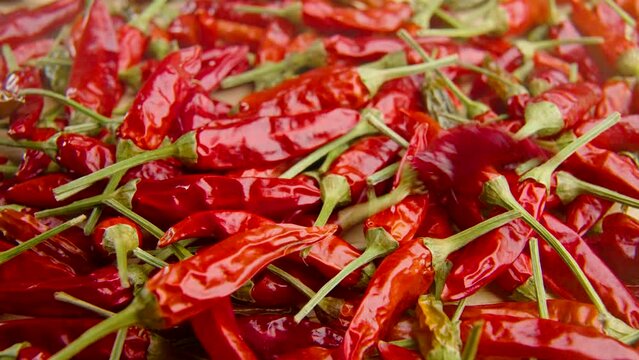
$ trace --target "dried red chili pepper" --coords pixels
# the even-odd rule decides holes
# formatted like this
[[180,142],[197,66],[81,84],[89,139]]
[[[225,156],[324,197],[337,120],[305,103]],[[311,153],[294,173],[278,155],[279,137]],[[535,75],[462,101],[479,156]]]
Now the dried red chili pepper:
[[44,35],[70,21],[82,8],[82,2],[78,0],[59,0],[34,9],[19,9],[4,15],[2,23],[0,26],[0,43],[7,43],[13,46],[25,41],[33,39]]
[[17,360],[47,360],[52,355],[48,352],[39,348],[32,346],[28,346],[30,347],[23,348],[18,352]]
[[574,230],[581,236],[585,235],[605,214],[613,204],[609,201],[587,194],[579,196],[569,204],[566,210],[566,224]]
[[173,40],[177,41],[182,48],[191,46],[200,45],[202,44],[202,37],[200,25],[197,14],[180,14],[173,20],[167,29],[167,32],[171,38]]
[[371,107],[380,110],[385,123],[393,130],[401,136],[407,139],[411,138],[420,124],[427,121],[414,113],[412,112],[423,108],[419,83],[414,77],[407,77],[387,82],[381,87],[379,92],[371,101]]
[[200,69],[201,64],[199,47],[192,47],[175,52],[167,56],[144,84],[118,130],[120,138],[130,140],[143,149],[153,149],[158,147],[166,136],[171,124],[177,116],[190,89],[190,82]]
[[261,42],[257,54],[256,64],[262,64],[266,62],[275,62],[283,60],[286,54],[288,46],[292,40],[295,32],[294,26],[286,21],[279,19],[274,19],[268,26],[266,29],[265,35]]
[[[586,81],[597,83],[601,83],[601,71],[593,59],[589,54],[585,46],[580,44],[567,44],[557,47],[555,51],[562,59],[570,63],[578,63],[580,75],[584,77]],[[559,23],[549,28],[549,37],[553,39],[567,39],[579,37],[581,35],[573,23],[568,18]]]
[[[44,100],[41,96],[33,95],[27,95],[24,99],[24,104],[15,110],[10,116],[10,125],[7,134],[14,138],[30,139],[37,140],[36,129],[36,125],[40,118],[44,105]],[[41,88],[42,84],[40,72],[37,68],[27,67],[10,73],[4,81],[4,88],[13,93],[18,93],[21,89],[28,88]]]
[[128,260],[129,253],[142,245],[143,236],[140,228],[135,222],[123,217],[115,217],[100,221],[95,228],[92,236],[95,248],[105,257],[115,255],[119,275],[121,282],[121,286],[125,288],[129,287]]
[[179,165],[177,165],[175,161],[167,160],[156,160],[141,165],[128,170],[122,179],[121,184],[125,184],[133,180],[139,179],[144,180],[165,180],[184,175],[184,173]]
[[44,56],[49,53],[53,44],[53,39],[39,39],[20,44],[11,49],[18,65],[25,66],[29,60],[30,60]]
[[364,224],[364,228],[365,232],[374,228],[382,228],[388,232],[391,236],[401,244],[407,243],[414,237],[425,218],[429,216],[428,211],[428,204],[431,201],[429,195],[412,195],[395,205],[368,218]]
[[246,44],[256,49],[265,35],[265,30],[260,27],[243,23],[221,19],[207,13],[200,12],[197,17],[199,26],[202,33],[202,38],[211,41],[219,40],[225,43],[238,44]]
[[[521,319],[488,315],[482,317],[483,323],[478,351],[478,356],[518,356],[522,354],[542,358],[557,358],[566,357],[584,359],[612,359],[619,358],[634,359],[639,358],[638,353],[633,349],[591,328],[567,324],[551,320],[541,319]],[[473,325],[473,321],[464,321],[461,325],[462,339],[467,339],[470,329]]]
[[5,282],[0,290],[0,311],[17,315],[51,317],[75,317],[90,316],[91,312],[55,299],[54,294],[58,292],[64,292],[105,309],[115,311],[123,308],[132,300],[133,296],[132,290],[121,287],[117,268],[109,266],[83,276],[66,277],[35,282],[27,285],[20,281]]
[[[20,282],[24,284],[29,284],[61,278],[70,278],[76,275],[75,270],[71,267],[61,262],[55,258],[38,251],[26,251],[19,256],[3,264],[0,268],[0,280],[4,283],[12,283],[16,284]],[[0,251],[7,251],[15,246],[4,241],[0,241]],[[16,274],[19,274],[18,279]]]
[[603,92],[603,98],[596,108],[594,116],[597,117],[603,117],[615,112],[619,112],[623,116],[629,115],[633,112],[632,108],[633,102],[633,85],[623,79],[610,79],[605,81],[602,88]]
[[149,280],[131,305],[118,314],[111,317],[90,330],[64,349],[55,355],[59,359],[69,359],[89,345],[115,330],[139,323],[152,327],[170,327],[195,316],[206,309],[215,300],[228,296],[272,261],[332,236],[337,229],[335,225],[318,228],[306,228],[295,225],[268,225],[233,236],[203,250],[194,256],[164,268]]
[[249,67],[248,58],[249,47],[242,45],[231,45],[221,48],[215,48],[205,51],[202,55],[202,67],[194,79],[199,81],[200,86],[208,93],[218,89],[222,81],[225,77],[243,72]]
[[639,283],[639,274],[636,269],[637,257],[637,248],[639,237],[639,222],[635,219],[623,213],[614,213],[603,218],[603,232],[600,237],[600,249],[599,253],[602,258],[626,284],[635,284]]
[[6,190],[5,195],[7,199],[13,203],[25,206],[42,209],[62,206],[71,203],[84,197],[96,195],[96,188],[94,187],[88,189],[67,200],[61,201],[56,200],[53,193],[53,189],[71,181],[72,177],[63,173],[54,173],[37,177],[17,183]]
[[57,147],[56,162],[75,174],[82,176],[87,175],[115,163],[115,148],[97,139],[83,135],[70,133],[64,133],[56,138],[56,143]]
[[377,349],[382,360],[417,360],[422,359],[421,355],[414,351],[383,341],[379,341],[377,344]]
[[334,360],[330,353],[334,350],[316,346],[312,346],[310,347],[298,349],[276,357],[277,360],[293,360],[302,358],[309,360]]
[[599,48],[610,65],[615,66],[616,70],[622,75],[635,76],[639,73],[639,48],[636,43],[637,33],[635,29],[629,29],[632,33],[630,39],[627,35],[627,30],[626,25],[621,17],[606,3],[600,3],[593,5],[591,9],[584,3],[580,1],[571,1],[573,11],[571,18],[579,30],[585,34],[595,36],[601,36],[604,40],[604,45]]
[[527,79],[529,88],[532,95],[536,96],[550,89],[570,82],[569,78],[570,74],[569,64],[565,63],[559,59],[553,58],[552,56],[542,53],[536,53],[534,57],[535,66],[531,73],[529,74]]
[[[628,116],[623,116],[617,124],[603,133],[592,141],[592,145],[597,147],[615,152],[628,151],[639,151],[639,115],[630,115]],[[575,129],[575,134],[579,136],[593,127],[595,122],[593,120],[582,124]]]
[[67,97],[105,116],[109,117],[118,100],[118,81],[117,77],[118,67],[118,55],[119,49],[115,30],[107,7],[101,0],[96,0],[92,4],[83,22],[82,35],[77,45],[75,59],[71,71],[68,86],[66,93]]
[[208,354],[212,359],[245,360],[258,359],[243,338],[235,318],[232,305],[229,297],[224,297],[216,301],[211,307],[192,319],[191,324],[196,336]]
[[[89,328],[100,321],[93,318],[70,319],[66,318],[33,318],[31,319],[9,320],[0,323],[0,347],[5,348],[19,342],[27,341],[32,345],[51,353],[58,351],[63,348]],[[151,342],[149,332],[136,328],[132,328],[128,331],[122,354],[122,359],[137,360],[147,359],[147,352]],[[78,355],[76,359],[83,359],[88,360],[109,358],[113,344],[115,336],[110,336],[89,347]]]

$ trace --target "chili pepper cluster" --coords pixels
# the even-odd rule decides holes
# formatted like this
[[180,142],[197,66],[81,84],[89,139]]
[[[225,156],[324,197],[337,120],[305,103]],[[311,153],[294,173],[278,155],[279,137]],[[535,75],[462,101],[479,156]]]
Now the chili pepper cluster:
[[[45,6],[0,14],[0,124],[7,136],[0,138],[1,149],[20,148],[21,157],[3,151],[0,167],[0,357],[18,359],[417,359],[639,359],[639,94],[639,7],[636,1],[537,0],[289,1],[232,0],[138,1],[123,5],[103,0],[54,0]],[[232,104],[219,91],[242,86],[246,95]]]

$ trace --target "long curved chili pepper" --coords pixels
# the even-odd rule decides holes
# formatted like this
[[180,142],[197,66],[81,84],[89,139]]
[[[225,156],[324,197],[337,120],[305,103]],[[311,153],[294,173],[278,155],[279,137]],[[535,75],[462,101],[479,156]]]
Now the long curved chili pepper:
[[115,30],[107,7],[101,0],[96,0],[92,4],[84,21],[82,34],[76,49],[75,59],[71,71],[66,95],[71,99],[105,116],[109,117],[118,100],[118,81],[117,77],[118,67],[118,53],[119,49]]
[[[71,278],[77,274],[73,268],[57,259],[39,251],[26,251],[19,256],[4,264],[0,268],[0,280],[3,283],[18,283],[29,284],[61,278]],[[15,246],[4,241],[0,241],[0,251],[6,251]],[[19,273],[19,277],[15,276]]]
[[212,359],[245,360],[258,359],[249,346],[244,340],[239,328],[233,312],[233,308],[229,297],[225,297],[218,300],[207,310],[192,318],[190,322],[196,336],[204,348]]
[[121,309],[129,303],[133,297],[132,291],[121,286],[117,268],[108,266],[85,276],[78,276],[47,280],[26,286],[19,281],[5,282],[0,290],[0,311],[17,315],[51,317],[79,317],[91,315],[87,310],[56,300],[53,295],[57,292],[65,292],[90,303],[105,309],[115,311]]
[[213,122],[218,119],[223,119],[229,117],[231,106],[223,102],[210,98],[207,91],[201,87],[195,87],[190,94],[189,97],[175,122],[173,124],[168,135],[173,141],[188,132],[205,126]]
[[265,35],[265,30],[261,27],[250,24],[221,19],[214,16],[206,12],[199,12],[197,17],[203,39],[219,40],[224,43],[235,44],[248,44],[252,49],[256,49]]
[[196,255],[164,268],[150,279],[130,306],[86,332],[78,339],[54,356],[61,360],[70,358],[92,343],[116,330],[139,323],[154,327],[169,327],[180,323],[206,310],[213,301],[229,295],[238,289],[248,280],[273,261],[331,236],[338,230],[336,225],[308,228],[287,224],[279,225],[267,225],[235,235],[201,251]]
[[401,136],[408,139],[412,137],[421,121],[415,117],[406,114],[421,108],[422,103],[419,84],[414,77],[407,77],[387,82],[381,87],[379,92],[371,101],[371,107],[380,110],[384,120],[387,125]]
[[222,81],[228,76],[240,73],[244,71],[249,67],[248,58],[249,47],[242,45],[231,45],[221,48],[215,48],[207,50],[202,54],[202,67],[195,78],[207,93],[218,89]]
[[[10,116],[10,124],[7,132],[12,138],[39,140],[37,133],[36,126],[44,107],[44,100],[41,96],[35,95],[27,95],[24,99],[25,103],[13,112]],[[26,67],[9,74],[4,81],[4,88],[11,92],[15,93],[24,88],[42,88],[42,82],[39,69],[32,67]]]
[[[595,83],[601,83],[601,71],[593,59],[589,54],[585,46],[580,44],[565,44],[556,48],[555,51],[562,59],[570,63],[576,63],[579,67],[579,72],[587,81]],[[554,25],[549,28],[549,37],[553,39],[567,39],[579,37],[581,35],[573,23],[568,18],[558,24]]]
[[[562,323],[557,321],[542,319],[524,319],[510,318],[506,316],[492,316],[488,315],[482,317],[483,323],[478,351],[479,356],[518,356],[522,354],[542,358],[558,358],[567,357],[577,359],[638,359],[639,355],[635,350],[591,328]],[[473,325],[473,321],[464,321],[461,325],[462,339],[467,338],[470,329]]]
[[[592,140],[592,145],[599,148],[609,150],[614,152],[629,151],[639,151],[639,115],[630,115],[622,117],[619,122],[596,138]],[[575,128],[575,134],[579,136],[586,132],[594,126],[595,122],[586,122]]]
[[[27,341],[32,345],[51,353],[58,351],[66,346],[85,331],[100,321],[94,318],[81,318],[75,319],[55,318],[39,318],[12,320],[0,322],[0,347],[5,348],[19,342]],[[147,358],[148,349],[151,343],[150,334],[144,330],[133,328],[128,330],[121,359],[142,360]],[[115,336],[110,336],[89,347],[78,355],[76,359],[109,359]]]
[[[626,28],[625,24],[619,15],[606,3],[599,3],[590,8],[584,3],[580,1],[573,0],[571,3],[573,12],[571,17],[576,26],[582,33],[593,36],[601,36],[604,40],[604,45],[599,47],[609,64],[615,67],[620,74],[630,76],[636,76],[639,72],[639,48],[636,42],[630,39],[626,36]],[[638,36],[636,30],[631,29],[634,37]]]
[[146,81],[138,94],[118,130],[118,135],[123,139],[129,139],[143,149],[153,149],[158,147],[161,143],[179,112],[191,86],[190,82],[199,71],[201,66],[201,52],[199,47],[192,47],[172,53],[165,58]]
[[246,317],[241,316],[236,319],[242,336],[248,344],[260,357],[267,358],[271,358],[275,356],[297,348],[302,348],[310,346],[320,346],[326,348],[336,348],[343,340],[341,332],[324,325],[305,320],[299,323],[295,322],[292,315],[255,315]]
[[84,191],[69,199],[61,201],[56,200],[53,193],[53,189],[71,181],[73,178],[63,172],[44,175],[20,182],[8,188],[5,193],[7,199],[16,204],[37,208],[47,208],[63,206],[84,197],[96,195],[96,189],[92,187]]
[[7,43],[11,45],[17,45],[24,41],[31,40],[44,35],[70,21],[82,8],[82,2],[78,0],[59,0],[31,10],[20,9],[8,14],[5,14],[0,28],[0,43]]
[[574,230],[581,236],[585,235],[605,214],[613,204],[611,202],[589,194],[584,194],[579,196],[567,206],[566,213],[566,224]]
[[[93,255],[91,249],[90,239],[86,238],[81,231],[79,233],[75,230],[81,230],[72,228],[51,238],[32,249],[32,251],[40,252],[55,259],[64,264],[69,266],[80,275],[85,275],[95,270],[96,267],[93,261]],[[9,209],[5,209],[0,212],[0,229],[3,233],[6,240],[13,242],[23,242],[32,238],[47,230],[51,227],[59,225],[59,221],[55,219],[47,219],[39,220],[30,214]]]
[[622,213],[615,213],[605,217],[603,221],[603,232],[600,237],[601,244],[599,253],[606,262],[625,283],[632,284],[637,284],[639,281],[639,273],[636,264],[638,260],[637,255],[637,248],[639,237],[639,222],[635,219]]
[[[635,299],[624,285],[579,235],[552,215],[545,213],[541,219],[542,224],[562,243],[575,259],[600,295],[608,310],[634,327],[639,323],[639,302]],[[561,287],[561,292],[579,300],[587,301],[587,298],[581,288],[572,280],[567,278],[570,274],[566,270],[563,262],[550,246],[544,243],[541,247],[543,268],[547,270],[543,273]]]

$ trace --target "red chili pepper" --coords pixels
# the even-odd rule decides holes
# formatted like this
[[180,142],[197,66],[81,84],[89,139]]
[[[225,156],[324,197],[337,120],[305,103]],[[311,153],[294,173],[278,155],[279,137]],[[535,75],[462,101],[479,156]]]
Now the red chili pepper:
[[[36,125],[39,120],[41,114],[44,106],[44,101],[41,96],[33,95],[27,95],[25,98],[25,103],[13,112],[10,117],[10,125],[7,132],[11,137],[19,139],[34,139],[36,130]],[[16,93],[25,88],[41,88],[42,84],[40,72],[37,68],[27,67],[8,75],[4,82],[4,88],[11,92]]]
[[298,349],[276,357],[277,360],[295,360],[299,359],[314,360],[333,360],[333,357],[331,355],[332,349],[329,349],[318,346],[312,346],[310,347]]
[[444,207],[435,201],[429,201],[427,204],[426,216],[420,224],[415,236],[421,237],[442,238],[448,237],[454,234],[454,230],[449,217]]
[[[598,148],[609,150],[614,152],[629,151],[639,151],[639,147],[638,143],[639,139],[639,115],[631,115],[627,116],[623,116],[618,123],[594,139],[590,143]],[[575,129],[575,135],[580,136],[589,130],[594,126],[594,121],[584,123]]]
[[195,317],[190,321],[196,336],[206,351],[212,359],[245,360],[258,359],[243,338],[235,318],[232,305],[229,297],[219,298],[208,310],[206,310]]
[[[47,171],[52,162],[49,156],[45,153],[39,150],[27,149],[24,154],[21,162],[15,176],[16,180],[24,180],[32,178],[42,174]],[[34,133],[30,137],[34,140],[42,141],[47,140],[57,132],[51,128],[36,128]]]
[[66,96],[105,116],[109,117],[118,100],[118,55],[119,49],[115,30],[107,7],[101,0],[95,0],[84,20],[81,37],[76,49],[75,59],[71,71]]
[[123,139],[129,139],[142,149],[153,149],[158,147],[166,136],[171,124],[177,117],[190,88],[190,82],[200,69],[201,64],[199,47],[192,47],[175,52],[167,56],[141,88],[131,107],[118,130],[118,135]]
[[53,189],[71,181],[72,179],[69,175],[62,173],[54,173],[37,177],[27,180],[19,182],[6,190],[5,195],[8,200],[15,204],[43,209],[62,206],[85,197],[96,195],[97,189],[93,187],[83,191],[76,195],[66,200],[61,201],[57,201],[53,193]]
[[20,281],[5,282],[0,290],[0,311],[17,315],[51,317],[79,317],[91,315],[91,312],[55,299],[54,294],[62,291],[102,308],[115,311],[121,309],[129,303],[133,297],[132,291],[121,286],[117,268],[110,266],[95,271],[85,276],[66,277],[41,281],[36,283],[26,284]]
[[204,10],[217,18],[237,22],[244,23],[261,27],[266,27],[272,19],[272,17],[264,15],[241,12],[235,10],[235,6],[255,3],[255,1],[245,0],[232,0],[221,2],[210,0],[198,0],[189,2],[184,6],[183,11],[184,13],[195,12],[198,10]]
[[127,172],[122,179],[121,184],[125,184],[130,181],[137,179],[146,180],[165,180],[170,179],[184,175],[184,174],[179,165],[175,161],[167,160],[155,160],[157,161],[148,162],[142,165],[133,168],[127,171]]
[[[32,345],[53,354],[71,343],[69,342],[100,321],[93,318],[81,318],[77,319],[61,318],[33,318],[29,319],[11,320],[0,322],[0,348],[5,348],[20,342],[27,341]],[[147,358],[147,352],[151,342],[149,332],[136,328],[132,328],[128,331],[122,354],[122,359],[135,360],[142,360]],[[109,358],[115,337],[114,334],[89,347],[78,355],[77,359],[93,360]]]
[[[495,356],[518,356],[522,354],[539,358],[561,358],[602,360],[603,359],[638,359],[639,355],[635,350],[626,345],[591,328],[567,324],[551,320],[541,319],[522,319],[488,315],[482,317],[483,324],[477,355],[486,357]],[[474,322],[465,320],[461,325],[462,339],[466,339]]]
[[283,60],[286,55],[288,46],[292,40],[295,32],[295,29],[293,25],[281,19],[273,19],[266,29],[265,35],[260,44],[257,54],[257,64],[262,64],[266,62],[277,62]]
[[142,61],[144,54],[149,42],[149,37],[137,27],[129,24],[125,24],[117,29],[117,37],[119,46],[118,59],[118,71],[120,72],[140,63]]
[[599,48],[610,65],[615,66],[617,71],[622,75],[635,76],[639,73],[639,61],[637,61],[639,50],[638,46],[636,42],[637,34],[636,30],[632,29],[632,38],[626,37],[626,25],[620,16],[606,3],[598,3],[589,8],[584,2],[573,0],[571,2],[573,11],[572,14],[572,20],[580,31],[585,34],[593,36],[599,36],[604,39],[604,43]]
[[[23,252],[24,253],[8,262],[4,263],[0,269],[0,280],[3,284],[14,283],[31,284],[44,281],[52,280],[58,278],[70,278],[76,275],[73,268],[61,262],[55,258],[49,256],[42,252],[35,250]],[[7,251],[15,246],[4,241],[0,241],[0,251]],[[16,274],[20,274],[18,278]]]
[[414,351],[389,343],[382,341],[378,341],[377,347],[380,356],[382,360],[418,360],[422,359],[421,355]]
[[245,45],[231,45],[221,48],[215,48],[205,51],[202,55],[202,60],[203,64],[201,69],[195,77],[199,82],[200,86],[204,89],[207,94],[219,88],[220,84],[225,77],[243,72],[249,68],[248,57],[249,48]]
[[369,348],[375,345],[379,339],[383,337],[400,315],[416,301],[419,296],[427,291],[433,279],[433,269],[431,265],[431,253],[419,238],[405,244],[384,259],[374,274],[368,286],[365,294],[352,320],[346,333],[342,344],[333,355],[338,359],[357,359],[362,358]]
[[[580,44],[565,44],[556,48],[556,53],[564,60],[570,63],[578,63],[580,75],[584,77],[586,81],[597,83],[601,83],[601,71],[593,59],[589,54],[585,46]],[[552,39],[569,39],[578,37],[581,35],[574,25],[570,20],[566,19],[560,23],[549,28],[549,37]]]
[[[496,284],[508,294],[518,295],[517,293],[524,289],[527,284],[527,281],[532,278],[532,265],[530,257],[526,252],[522,252],[508,268],[495,279]],[[543,281],[547,281],[546,277]]]
[[50,358],[51,354],[48,352],[39,348],[32,346],[28,346],[28,347],[20,349],[19,354],[18,352],[17,360],[45,360]]
[[632,107],[633,105],[633,91],[632,84],[622,79],[608,79],[603,85],[603,98],[596,108],[594,116],[599,118],[607,116],[616,111],[618,112],[623,116],[633,113]]
[[12,51],[18,65],[21,66],[26,66],[27,61],[44,56],[49,53],[53,44],[53,39],[39,39],[16,45],[12,50]]
[[[639,302],[632,295],[625,286],[579,235],[559,220],[549,214],[544,214],[541,223],[559,240],[575,259],[586,275],[610,312],[634,327],[639,323]],[[540,247],[542,255],[542,266],[545,276],[553,280],[561,288],[552,290],[564,295],[586,302],[588,298],[576,282],[557,253],[546,243],[542,243]]]
[[17,45],[21,43],[47,34],[71,20],[82,8],[82,2],[78,0],[59,0],[34,9],[19,9],[5,15],[0,25],[0,43],[6,43],[13,46]]
[[410,139],[415,132],[417,126],[425,121],[413,112],[423,109],[419,82],[413,77],[406,77],[388,82],[381,87],[379,92],[371,101],[371,107],[380,110],[384,120],[387,125],[401,136]]
[[231,106],[225,103],[210,98],[207,91],[200,87],[195,87],[190,94],[183,107],[177,119],[173,122],[168,135],[173,141],[190,131],[203,127],[213,122],[218,119],[222,119],[228,116]]
[[182,48],[191,46],[200,45],[202,44],[202,36],[197,14],[180,14],[173,20],[167,29],[167,31],[172,40],[176,40]]
[[212,16],[211,14],[200,12],[198,15],[198,21],[201,28],[202,38],[208,42],[218,40],[224,43],[237,44],[244,44],[248,45],[253,49],[257,48],[265,35],[265,30],[260,27],[233,21],[225,20]]
[[[69,266],[80,275],[84,275],[93,271],[96,267],[92,260],[91,244],[90,239],[84,236],[79,228],[72,228],[49,239],[32,249],[32,251],[36,251],[51,257],[64,264]],[[39,220],[29,213],[19,212],[9,209],[0,210],[0,228],[4,235],[6,240],[17,243],[26,241],[38,235],[52,227],[46,223],[47,219]],[[49,221],[54,223],[58,220],[52,219]],[[59,225],[57,222],[54,226]]]
[[523,34],[534,27],[547,21],[549,16],[549,11],[548,2],[541,0],[508,0],[500,3],[499,4],[500,11],[502,11],[506,14],[507,20],[507,30],[501,35],[515,36]]
[[428,205],[430,201],[429,195],[414,195],[406,198],[398,204],[391,207],[368,218],[364,224],[364,231],[374,228],[382,228],[388,232],[393,238],[401,244],[407,243],[412,240],[424,220],[429,216],[428,211]]
[[595,196],[587,194],[584,194],[579,196],[569,204],[566,210],[566,224],[579,234],[581,236],[585,235],[605,214],[609,210],[612,205],[611,201],[604,200]]
[[[273,308],[292,307],[304,303],[307,298],[289,283],[269,271],[265,271],[254,278],[250,287],[246,293],[241,295],[241,300],[247,301],[255,306],[266,308]],[[322,284],[322,278],[313,277],[308,273],[311,269],[303,265],[288,263],[278,262],[277,266],[296,278],[312,289],[318,289]]]
[[527,79],[529,88],[532,94],[537,95],[543,92],[563,84],[569,83],[570,67],[568,63],[544,53],[539,52],[535,54],[533,59],[535,66],[531,73],[529,74]]
[[97,139],[83,135],[70,133],[64,133],[57,137],[56,142],[57,147],[56,162],[66,168],[71,172],[80,176],[87,175],[112,164],[115,162],[115,150],[114,146],[108,145]]
[[615,272],[623,281],[629,284],[639,284],[639,273],[636,265],[639,260],[636,251],[639,244],[639,222],[635,219],[623,213],[615,213],[605,217],[603,221],[603,232],[600,237],[600,254],[602,258]]
[[341,343],[343,338],[340,332],[321,324],[305,320],[299,323],[295,322],[292,315],[255,315],[246,317],[238,317],[237,321],[243,337],[250,347],[255,350],[257,354],[264,358],[272,358],[275,356],[297,348],[304,348],[310,346],[320,346],[326,348],[332,348],[336,347]]

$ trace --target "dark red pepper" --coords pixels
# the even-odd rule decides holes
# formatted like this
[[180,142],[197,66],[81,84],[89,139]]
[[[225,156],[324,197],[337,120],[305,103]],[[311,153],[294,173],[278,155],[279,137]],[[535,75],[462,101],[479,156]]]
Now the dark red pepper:
[[595,196],[587,194],[584,194],[579,196],[567,206],[566,213],[566,224],[574,230],[581,236],[585,235],[605,214],[609,210],[612,205],[611,201],[604,200]]
[[[639,115],[630,115],[624,116],[615,125],[592,140],[591,144],[599,148],[609,150],[613,152],[630,151],[632,152],[639,151]],[[580,136],[589,130],[595,125],[596,121],[590,121],[582,124],[574,130],[576,135]]]
[[107,144],[97,139],[83,135],[70,133],[64,133],[57,137],[56,142],[58,150],[56,156],[56,162],[61,165],[74,174],[81,176],[89,174],[112,164],[115,162],[115,147]]
[[[0,280],[3,283],[12,283],[16,284],[21,281],[24,284],[30,284],[60,278],[70,278],[76,275],[75,270],[71,267],[44,253],[39,251],[26,251],[19,256],[3,264],[0,268]],[[7,251],[15,246],[4,241],[0,241],[0,251]]]
[[[12,113],[10,117],[10,125],[7,133],[12,137],[18,139],[26,139],[39,140],[36,129],[37,122],[39,121],[44,105],[44,100],[41,96],[35,95],[28,95],[24,99],[25,103]],[[8,75],[4,82],[4,88],[13,93],[18,93],[21,89],[28,88],[42,88],[42,82],[39,69],[32,67],[26,67]]]
[[603,232],[599,238],[600,240],[599,253],[604,261],[609,265],[622,280],[628,284],[639,284],[639,273],[636,265],[639,260],[637,250],[639,243],[639,222],[635,219],[623,213],[615,213],[605,217],[603,221]]
[[230,45],[220,48],[215,48],[205,51],[202,55],[202,68],[195,77],[199,82],[200,86],[208,93],[218,89],[222,81],[225,77],[243,72],[249,68],[248,57],[249,48],[245,45]]
[[97,189],[93,187],[83,191],[76,195],[66,200],[61,201],[57,201],[53,193],[53,189],[71,181],[72,179],[69,175],[62,173],[53,173],[44,175],[20,182],[8,188],[5,194],[6,198],[13,203],[25,206],[42,209],[62,206],[85,197],[96,195]]

